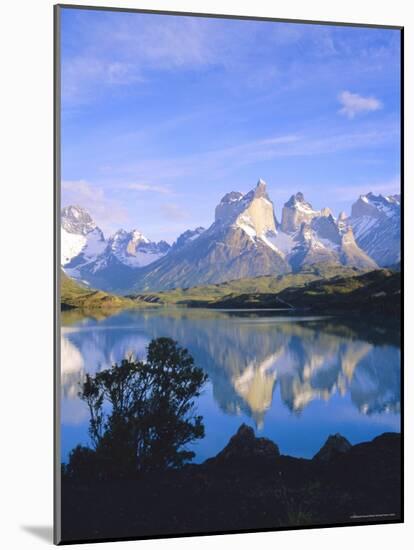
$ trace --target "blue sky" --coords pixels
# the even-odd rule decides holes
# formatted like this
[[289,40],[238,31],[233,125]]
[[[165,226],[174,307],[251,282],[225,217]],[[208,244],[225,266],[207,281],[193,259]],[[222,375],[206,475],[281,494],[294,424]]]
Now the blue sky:
[[224,194],[232,190],[249,191],[261,176],[266,181],[279,220],[282,204],[299,189],[316,208],[330,206],[336,214],[349,208],[359,195],[370,191],[386,194],[399,192],[400,104],[400,36],[397,30],[168,16],[149,14],[62,9],[62,205],[78,204],[88,209],[106,235],[121,227],[138,229],[152,239],[173,241],[185,229],[212,224],[215,206]]

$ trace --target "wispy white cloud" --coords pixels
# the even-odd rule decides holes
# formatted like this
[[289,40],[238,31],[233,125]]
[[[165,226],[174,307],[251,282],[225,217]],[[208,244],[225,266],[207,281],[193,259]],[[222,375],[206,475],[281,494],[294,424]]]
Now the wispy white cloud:
[[206,65],[217,62],[218,56],[216,46],[211,39],[215,34],[213,30],[201,20],[194,18],[179,18],[175,17],[165,18],[154,17],[142,19],[138,22],[136,16],[120,22],[119,26],[111,34],[113,44],[117,47],[126,55],[136,57],[147,66],[151,64],[151,68],[192,67]]
[[154,185],[149,183],[127,183],[120,186],[126,189],[134,191],[143,192],[151,192],[163,194],[171,194],[171,188],[167,186],[158,185]]
[[95,198],[99,198],[103,196],[103,191],[100,189],[92,186],[91,184],[84,180],[63,180],[61,185],[62,191],[65,195],[65,198],[68,199],[72,196],[80,197],[79,200],[85,199],[87,200],[91,200]]
[[342,106],[338,113],[346,116],[351,119],[360,113],[376,111],[383,107],[382,102],[373,96],[369,96],[365,97],[358,94],[347,91],[342,91],[337,98]]
[[86,102],[95,97],[99,88],[115,85],[122,86],[145,82],[145,79],[137,66],[131,63],[100,58],[96,56],[87,55],[75,57],[64,61],[62,68],[62,98],[64,102],[69,104]]
[[[75,29],[71,27],[71,35],[66,37],[76,41],[76,47],[63,48],[62,66],[63,98],[70,104],[91,101],[104,91],[101,87],[117,87],[130,84],[140,86],[153,80],[154,73],[161,70],[167,73],[178,71],[218,67],[227,86],[242,90],[245,86],[268,89],[273,85],[273,93],[278,93],[282,87],[299,85],[308,79],[332,78],[332,71],[356,69],[367,48],[365,35],[355,31],[351,47],[349,40],[344,42],[340,29],[326,27],[295,24],[232,21],[199,18],[117,13],[92,18],[86,13],[77,16]],[[369,58],[377,60],[370,65],[370,71],[374,65],[380,71],[384,63],[381,48],[372,46],[369,50]],[[256,61],[256,55],[272,58],[272,63],[266,67]],[[285,56],[286,48],[292,48],[298,54],[291,58]],[[341,67],[326,65],[326,61],[340,63]],[[364,58],[364,71],[367,63]]]
[[204,152],[178,156],[179,157],[145,158],[138,161],[120,166],[102,166],[102,174],[108,177],[135,179],[146,182],[151,185],[155,174],[158,182],[162,182],[162,185],[154,183],[157,187],[169,189],[168,185],[163,182],[176,180],[185,177],[198,177],[202,174],[207,174],[211,177],[223,176],[237,166],[248,165],[261,160],[266,160],[269,156],[287,153],[290,146],[302,138],[292,134],[287,134],[249,142]]
[[62,96],[65,104],[81,103],[91,101],[103,88],[127,85],[140,85],[148,81],[146,76],[155,70],[173,71],[179,69],[197,68],[214,64],[224,64],[224,51],[220,56],[220,45],[223,41],[219,34],[199,19],[189,18],[146,16],[138,17],[134,14],[113,14],[100,18],[92,23],[89,19],[85,22],[78,18],[78,31],[83,40],[78,45],[76,55],[62,53]]
[[398,134],[398,129],[388,123],[380,126],[366,127],[354,132],[332,132],[321,134],[310,134],[305,131],[294,134],[279,135],[247,142],[224,148],[170,158],[165,157],[148,159],[144,158],[140,161],[120,166],[106,166],[103,171],[103,175],[120,178],[136,179],[140,181],[151,182],[156,173],[158,185],[184,177],[198,177],[202,174],[208,174],[211,179],[225,176],[237,168],[277,158],[315,156],[334,154],[340,152],[376,147],[388,142],[395,140]]
[[112,198],[107,197],[104,190],[99,186],[83,180],[65,180],[61,182],[62,196],[62,206],[66,206],[72,204],[78,205],[88,210],[91,215],[98,225],[107,233],[125,225],[129,221],[129,216],[126,208],[117,201]]

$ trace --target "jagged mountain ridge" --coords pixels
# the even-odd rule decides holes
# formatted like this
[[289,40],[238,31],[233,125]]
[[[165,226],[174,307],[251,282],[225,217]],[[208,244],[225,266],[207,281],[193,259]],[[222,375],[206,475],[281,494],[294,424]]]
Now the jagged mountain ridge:
[[281,230],[286,233],[292,233],[300,229],[302,223],[309,223],[316,217],[325,217],[331,215],[331,212],[329,208],[322,209],[320,212],[313,209],[312,205],[305,200],[303,193],[298,192],[289,199],[284,205],[282,212]]
[[175,253],[172,252],[151,267],[141,270],[135,288],[139,289],[185,287],[201,284],[218,283],[228,280],[255,276],[263,274],[280,274],[290,272],[290,267],[282,252],[271,241],[277,234],[273,205],[266,192],[266,184],[260,179],[255,189],[246,194],[234,192],[225,195],[215,210],[215,222],[196,239]]
[[326,262],[334,264],[339,263],[346,266],[356,267],[362,269],[375,269],[378,265],[356,244],[352,228],[336,222],[331,213],[315,216],[309,223],[303,222],[295,238],[298,244],[292,250],[290,254],[290,264],[295,272],[306,266]]
[[[184,232],[171,246],[164,241],[152,242],[138,230],[128,231],[120,230],[106,240],[87,212],[79,207],[66,207],[62,212],[62,266],[67,274],[104,290],[123,292],[134,290],[158,290],[221,283],[229,280],[266,275],[276,275],[298,271],[310,265],[323,263],[356,267],[363,270],[374,269],[388,260],[395,264],[399,248],[399,196],[385,197],[370,194],[360,197],[354,205],[349,219],[343,212],[336,220],[329,208],[316,211],[300,192],[292,196],[283,206],[281,223],[276,219],[273,204],[267,192],[266,183],[260,179],[255,188],[245,194],[233,191],[226,194],[215,209],[215,220],[209,228],[198,227]],[[395,229],[388,238],[380,225],[385,221]],[[379,234],[383,240],[378,242]],[[374,256],[382,261],[376,262]]]
[[133,283],[136,270],[157,260],[169,251],[170,245],[164,241],[152,242],[136,229],[128,232],[121,228],[106,240],[102,231],[94,222],[86,210],[78,206],[68,206],[62,210],[61,235],[61,264],[65,273],[94,287],[109,290],[126,288]]
[[69,206],[62,209],[61,217],[61,265],[64,266],[69,264],[76,259],[76,263],[85,262],[93,259],[102,252],[105,246],[105,240],[102,232],[95,224],[88,212],[80,207],[76,206]]
[[357,243],[365,252],[381,266],[389,266],[400,262],[401,258],[401,210],[400,195],[385,196],[369,193],[366,195],[361,195],[352,208],[351,215],[349,219],[349,223],[353,229]]
[[374,269],[378,266],[356,243],[350,226],[334,219],[329,209],[315,211],[299,192],[284,205],[281,224],[276,219],[272,202],[267,193],[265,182],[260,179],[254,189],[244,195],[238,192],[227,193],[216,208],[214,224],[204,231],[194,244],[190,243],[177,253],[171,252],[159,261],[140,271],[134,289],[139,290],[165,289],[225,282],[227,280],[266,275],[278,275],[299,270],[308,265],[323,262],[357,267],[361,269]]

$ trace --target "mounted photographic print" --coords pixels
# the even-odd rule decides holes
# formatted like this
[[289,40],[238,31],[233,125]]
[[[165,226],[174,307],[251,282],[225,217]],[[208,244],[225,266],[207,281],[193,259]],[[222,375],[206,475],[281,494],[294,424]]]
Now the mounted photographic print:
[[403,521],[402,498],[402,223],[402,89],[403,28],[395,27],[70,6],[55,6],[55,267],[56,271],[55,414],[55,543],[69,543],[399,522]]

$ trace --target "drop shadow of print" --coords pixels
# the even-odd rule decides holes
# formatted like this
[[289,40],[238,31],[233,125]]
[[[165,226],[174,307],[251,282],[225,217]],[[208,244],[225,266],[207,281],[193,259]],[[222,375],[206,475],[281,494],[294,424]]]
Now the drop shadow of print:
[[50,524],[50,526],[25,525],[20,528],[41,540],[51,544],[53,543],[53,528]]

